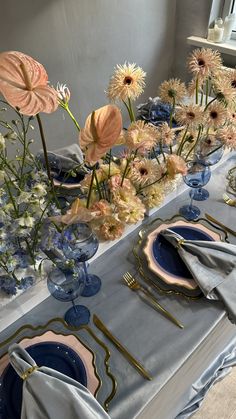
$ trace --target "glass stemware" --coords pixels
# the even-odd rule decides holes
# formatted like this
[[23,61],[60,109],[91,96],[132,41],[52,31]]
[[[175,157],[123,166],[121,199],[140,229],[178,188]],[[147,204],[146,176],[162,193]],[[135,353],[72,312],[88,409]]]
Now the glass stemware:
[[62,235],[62,247],[64,255],[68,258],[76,261],[77,262],[82,262],[83,264],[85,275],[85,285],[81,295],[87,297],[97,294],[101,286],[101,282],[100,278],[96,275],[88,273],[87,269],[86,262],[93,257],[97,250],[99,245],[98,239],[88,224],[84,223],[79,223],[70,225],[63,230]]
[[[196,159],[201,163],[207,166],[212,166],[219,162],[222,157],[224,152],[223,145],[220,139],[215,137],[213,134],[209,134],[202,138],[196,148]],[[194,200],[201,201],[208,199],[210,193],[206,189],[202,188],[198,188],[194,191],[193,198]]]
[[56,267],[54,266],[49,273],[47,283],[49,291],[53,297],[61,301],[67,302],[68,301],[72,301],[72,307],[65,312],[64,318],[68,325],[75,327],[78,327],[82,325],[88,324],[90,317],[90,313],[86,306],[80,305],[75,305],[74,300],[81,294],[85,284],[85,277],[84,270],[81,264],[73,267],[73,261],[61,262]]
[[194,188],[199,188],[207,184],[210,179],[211,174],[209,166],[205,166],[205,165],[197,161],[191,161],[187,163],[187,174],[183,178],[185,183],[193,189],[190,192],[190,196],[191,200],[189,205],[185,205],[180,208],[179,213],[183,216],[188,220],[193,220],[197,219],[200,214],[200,210],[197,206],[193,206],[192,204],[194,193]]

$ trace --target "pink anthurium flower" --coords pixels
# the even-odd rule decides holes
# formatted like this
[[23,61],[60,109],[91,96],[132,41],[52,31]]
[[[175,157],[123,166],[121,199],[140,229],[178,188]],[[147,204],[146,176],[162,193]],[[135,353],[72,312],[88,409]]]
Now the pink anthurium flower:
[[85,153],[85,160],[89,162],[97,162],[116,142],[121,132],[122,128],[122,118],[121,113],[118,107],[114,105],[107,105],[100,108],[91,113],[87,118],[85,123],[85,127],[81,130],[80,135],[80,145],[82,149]]
[[30,116],[36,115],[40,112],[51,113],[57,109],[58,105],[58,96],[56,90],[49,86],[48,85],[48,77],[45,68],[39,63],[29,56],[20,52],[11,51],[9,52],[4,52],[0,54],[0,91],[8,103],[12,106],[19,109],[22,114]]

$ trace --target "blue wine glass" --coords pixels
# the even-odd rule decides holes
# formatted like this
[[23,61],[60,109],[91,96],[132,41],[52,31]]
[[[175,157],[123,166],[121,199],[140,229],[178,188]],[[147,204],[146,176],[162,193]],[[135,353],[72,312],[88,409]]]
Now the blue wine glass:
[[[224,152],[223,145],[220,139],[215,137],[213,134],[209,134],[202,138],[198,144],[196,148],[196,159],[203,164],[207,166],[212,166],[219,162]],[[198,188],[194,191],[193,198],[194,200],[201,201],[208,199],[210,193],[206,189],[202,188]]]
[[64,255],[68,258],[73,260],[77,262],[82,262],[83,264],[85,275],[85,285],[81,295],[87,297],[92,296],[98,293],[101,287],[101,279],[96,275],[88,273],[87,269],[86,262],[87,261],[92,258],[98,249],[99,242],[97,237],[88,224],[84,223],[77,223],[68,226],[63,230],[62,235],[62,247]]
[[207,184],[210,179],[211,174],[209,166],[205,166],[205,165],[197,161],[191,161],[187,163],[187,174],[183,176],[183,179],[186,184],[192,188],[190,192],[190,196],[191,200],[189,205],[185,205],[180,208],[179,213],[183,216],[188,220],[194,220],[198,218],[200,214],[200,209],[196,206],[192,206],[193,197],[195,188],[199,188]]
[[65,312],[64,318],[66,322],[69,326],[78,327],[82,325],[88,324],[90,319],[90,313],[86,306],[80,305],[76,305],[74,301],[81,294],[83,289],[85,285],[85,275],[83,267],[81,264],[74,265],[74,261],[59,261],[57,265],[53,267],[49,273],[47,283],[49,291],[53,297],[61,301],[67,302],[68,301],[72,301],[72,307]]

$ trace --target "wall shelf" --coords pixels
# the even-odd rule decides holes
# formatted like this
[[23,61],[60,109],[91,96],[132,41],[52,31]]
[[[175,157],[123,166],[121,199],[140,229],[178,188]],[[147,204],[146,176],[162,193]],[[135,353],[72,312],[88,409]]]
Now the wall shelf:
[[207,39],[195,36],[189,36],[187,39],[187,43],[191,45],[208,48],[210,47],[211,48],[219,51],[224,54],[235,56],[236,56],[236,40],[231,40],[224,43],[216,43],[209,41],[207,41]]

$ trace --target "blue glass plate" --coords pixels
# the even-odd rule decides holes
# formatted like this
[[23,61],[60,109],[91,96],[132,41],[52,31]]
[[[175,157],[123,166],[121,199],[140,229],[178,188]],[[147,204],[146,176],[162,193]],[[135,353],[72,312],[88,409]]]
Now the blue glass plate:
[[[161,234],[157,234],[157,236],[153,243],[153,254],[155,261],[160,268],[164,271],[174,276],[181,278],[188,279],[193,279],[192,275],[182,260],[177,251]],[[170,229],[175,232],[179,234],[184,238],[190,240],[195,240],[214,241],[212,237],[205,232],[199,229],[193,227],[187,226],[171,226]]]
[[[38,366],[45,366],[56,370],[72,378],[87,387],[87,377],[85,368],[83,362],[76,352],[64,344],[52,342],[45,342],[37,344],[28,347],[27,351],[34,360]],[[1,396],[0,398],[3,402],[0,408],[0,419],[20,419],[21,414],[22,396],[22,387],[23,381],[17,374],[11,365],[8,365],[1,376]]]

